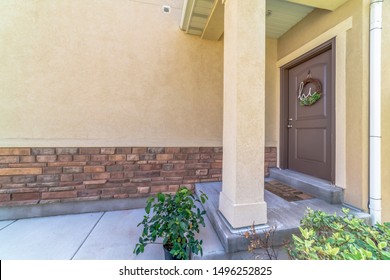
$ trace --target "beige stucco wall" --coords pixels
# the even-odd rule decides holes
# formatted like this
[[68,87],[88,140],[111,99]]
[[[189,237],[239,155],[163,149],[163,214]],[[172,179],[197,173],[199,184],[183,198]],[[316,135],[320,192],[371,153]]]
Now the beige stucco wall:
[[368,63],[369,35],[368,31],[369,17],[369,0],[351,0],[333,12],[321,10],[315,10],[278,40],[278,60],[283,58],[348,18],[352,16],[352,28],[346,32],[346,49],[345,53],[346,69],[340,72],[345,72],[345,88],[346,92],[345,101],[346,105],[345,120],[345,141],[346,145],[345,156],[345,186],[340,186],[345,188],[345,202],[359,208],[367,210],[368,190]]
[[[21,1],[1,0],[0,8],[0,146],[222,146],[223,71],[223,42],[202,40],[198,37],[187,35],[179,29],[183,0],[145,0],[141,1],[123,0],[72,0],[66,1],[54,0]],[[162,5],[172,5],[171,14],[162,13]]]
[[279,100],[277,97],[278,93],[279,84],[277,80],[278,74],[278,69],[276,68],[277,56],[277,39],[267,38],[266,41],[266,61],[265,84],[265,147],[276,147],[278,144],[278,117],[277,119],[279,106],[277,102]]
[[382,62],[383,60],[382,69],[382,109],[381,107],[382,116],[382,169],[382,222],[390,222],[390,147],[390,81],[388,77],[390,77],[390,70],[389,66],[390,60],[390,54],[388,50],[390,43],[390,17],[388,16],[390,13],[390,1],[383,1],[383,18],[382,41]]

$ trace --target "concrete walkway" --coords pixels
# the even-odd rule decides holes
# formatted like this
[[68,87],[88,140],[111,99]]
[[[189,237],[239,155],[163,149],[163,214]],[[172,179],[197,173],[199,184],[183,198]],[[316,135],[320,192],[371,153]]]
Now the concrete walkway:
[[[14,220],[0,221],[0,259],[5,260],[164,260],[163,247],[159,244],[149,244],[146,248],[144,253],[137,256],[133,252],[134,247],[142,231],[142,227],[136,227],[146,212],[142,209],[65,215]],[[193,255],[193,259],[254,259],[256,256],[245,251],[231,254],[226,254],[210,222],[206,216],[206,227],[201,229],[199,236],[203,241],[204,257]]]

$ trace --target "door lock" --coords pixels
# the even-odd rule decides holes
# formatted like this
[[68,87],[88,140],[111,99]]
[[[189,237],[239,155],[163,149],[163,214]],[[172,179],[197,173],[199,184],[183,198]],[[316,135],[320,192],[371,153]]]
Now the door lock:
[[291,121],[294,119],[290,118],[289,117],[288,122],[287,128],[292,128],[293,127],[291,123]]

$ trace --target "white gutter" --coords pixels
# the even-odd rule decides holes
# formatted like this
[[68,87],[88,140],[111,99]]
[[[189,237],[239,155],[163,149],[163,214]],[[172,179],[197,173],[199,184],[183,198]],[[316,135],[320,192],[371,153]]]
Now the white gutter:
[[383,0],[371,0],[370,7],[370,67],[369,71],[370,75],[370,150],[369,176],[370,178],[369,187],[369,194],[370,198],[369,202],[369,206],[372,224],[381,223],[381,139],[381,50],[382,16],[382,8]]

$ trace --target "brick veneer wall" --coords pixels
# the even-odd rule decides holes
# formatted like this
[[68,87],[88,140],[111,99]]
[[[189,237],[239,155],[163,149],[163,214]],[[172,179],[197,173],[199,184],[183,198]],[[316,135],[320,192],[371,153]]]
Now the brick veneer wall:
[[[116,148],[108,147],[106,148],[0,148],[0,206],[12,206],[38,204],[44,204],[56,202],[78,201],[138,197],[146,196],[159,192],[174,192],[181,184],[193,189],[194,184],[200,182],[222,181],[222,147],[216,147],[134,147]],[[276,148],[265,148],[265,175],[269,175],[268,168],[276,165]]]
[[275,147],[266,147],[265,150],[265,161],[264,172],[266,177],[270,175],[269,170],[270,168],[278,166],[277,165],[277,148]]

